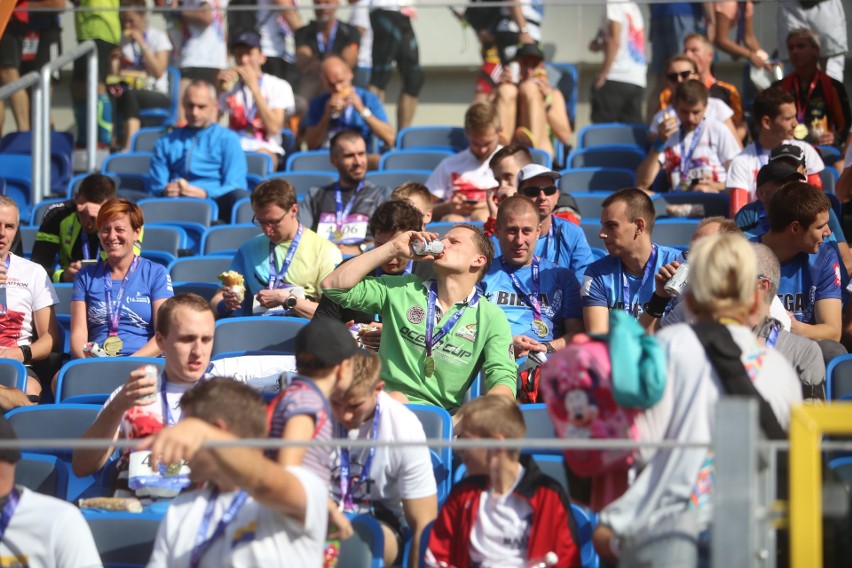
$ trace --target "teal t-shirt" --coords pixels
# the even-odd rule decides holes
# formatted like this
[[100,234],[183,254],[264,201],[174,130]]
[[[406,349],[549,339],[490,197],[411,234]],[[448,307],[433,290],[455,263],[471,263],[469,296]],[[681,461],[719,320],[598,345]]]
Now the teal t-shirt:
[[[367,277],[350,290],[331,289],[323,290],[331,299],[343,307],[382,315],[383,329],[379,354],[383,362],[382,377],[388,391],[397,391],[406,395],[412,403],[439,406],[453,412],[463,403],[466,392],[479,372],[483,371],[485,389],[489,390],[498,385],[505,385],[514,393],[517,389],[517,370],[512,351],[512,337],[508,321],[500,308],[481,297],[475,306],[466,308],[463,314],[446,336],[433,348],[435,371],[431,377],[426,376],[423,365],[426,357],[425,339],[427,304],[427,284],[414,274],[395,276]],[[438,332],[443,322],[466,304],[457,302],[435,325],[434,332]]]

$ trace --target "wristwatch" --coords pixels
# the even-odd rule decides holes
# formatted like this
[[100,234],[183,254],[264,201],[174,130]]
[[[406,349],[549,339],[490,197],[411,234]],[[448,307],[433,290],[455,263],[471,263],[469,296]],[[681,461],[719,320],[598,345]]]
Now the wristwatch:
[[541,343],[546,347],[546,354],[550,355],[551,354],[555,352],[555,350],[552,345],[550,341],[546,341]]
[[523,25],[525,26],[519,28],[519,33],[522,34],[527,34],[529,33],[529,29],[527,25]]
[[367,119],[374,115],[373,114],[371,110],[367,107],[365,106],[363,110],[360,113],[361,117],[366,120]]
[[23,363],[26,365],[30,364],[32,360],[32,352],[30,346],[26,345],[20,345],[19,348],[22,352],[23,356]]

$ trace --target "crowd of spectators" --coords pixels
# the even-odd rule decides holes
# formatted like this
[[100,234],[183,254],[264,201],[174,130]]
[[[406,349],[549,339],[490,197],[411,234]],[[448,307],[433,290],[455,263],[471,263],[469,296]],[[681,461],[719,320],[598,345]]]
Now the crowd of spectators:
[[[734,354],[727,362],[769,408],[775,430],[786,431],[791,407],[804,399],[825,400],[825,367],[852,346],[852,260],[838,203],[852,199],[852,111],[841,79],[846,43],[840,1],[782,2],[777,21],[790,72],[761,91],[750,82],[739,88],[714,78],[715,51],[746,61],[758,74],[778,67],[755,39],[752,2],[653,4],[650,59],[646,55],[646,24],[636,2],[607,2],[591,49],[604,57],[591,85],[591,122],[648,123],[649,144],[635,172],[636,187],[615,188],[601,201],[597,239],[588,239],[559,169],[539,164],[538,152],[560,164],[576,130],[541,45],[542,3],[465,12],[481,43],[483,64],[463,125],[469,146],[441,160],[425,181],[384,188],[367,178],[396,137],[382,102],[394,63],[402,79],[396,129],[411,125],[424,81],[409,1],[354,3],[350,24],[337,20],[337,0],[318,2],[305,26],[289,0],[264,1],[252,24],[228,31],[222,7],[200,0],[183,0],[170,15],[170,34],[148,27],[145,0],[80,1],[78,40],[93,39],[98,47],[99,142],[126,151],[146,109],[169,105],[168,63],[180,69],[179,117],[153,146],[150,170],[152,195],[215,200],[221,223],[230,223],[235,203],[247,196],[259,235],[235,245],[230,270],[244,277],[239,286],[224,285],[209,299],[174,292],[168,269],[141,256],[145,221],[135,193],[97,173],[84,178],[72,198],[46,211],[29,260],[19,250],[20,206],[0,195],[0,357],[22,361],[30,374],[24,390],[0,386],[0,407],[6,410],[52,400],[58,371],[67,359],[133,356],[163,357],[159,379],[138,368],[108,398],[85,439],[142,439],[135,451],[123,451],[112,469],[115,495],[174,500],[160,527],[150,566],[271,565],[282,558],[317,567],[352,530],[350,517],[369,513],[381,524],[386,564],[400,565],[407,541],[432,566],[521,565],[553,555],[557,566],[579,566],[579,538],[569,503],[599,504],[572,484],[571,495],[516,449],[466,449],[457,453],[467,473],[441,504],[427,447],[289,446],[268,453],[232,446],[202,449],[204,441],[267,437],[293,441],[364,440],[423,442],[424,428],[408,403],[447,410],[460,439],[523,439],[526,427],[517,403],[544,402],[537,385],[548,359],[616,327],[615,311],[656,341],[665,357],[665,388],[659,400],[631,417],[637,440],[706,443],[713,439],[715,402],[732,388],[711,347]],[[602,559],[623,565],[696,564],[708,551],[710,494],[702,484],[713,461],[705,450],[638,451],[632,481],[604,503],[593,541]],[[237,377],[215,377],[211,360],[216,320],[294,316],[306,320],[295,338],[293,373],[269,406]],[[24,7],[61,8],[48,0],[20,2],[0,43],[0,83],[9,83],[35,63],[48,61],[54,18]],[[299,195],[285,173],[247,188],[247,151],[264,154],[283,170],[286,126],[307,150],[325,149],[336,180]],[[677,249],[655,242],[656,198],[671,192],[720,194],[729,200],[728,216],[702,217],[690,242]],[[62,354],[55,310],[57,282],[72,283],[70,353]],[[115,448],[75,450],[70,464],[84,477],[108,469]],[[19,131],[29,129],[27,96],[9,99]],[[827,166],[841,169],[835,197],[822,186]],[[687,265],[690,279],[682,295],[665,284]],[[83,101],[83,67],[74,68],[73,100]],[[5,476],[18,458],[0,453],[0,494]],[[453,223],[440,234],[430,231],[431,220]],[[45,41],[32,53],[32,29]]]

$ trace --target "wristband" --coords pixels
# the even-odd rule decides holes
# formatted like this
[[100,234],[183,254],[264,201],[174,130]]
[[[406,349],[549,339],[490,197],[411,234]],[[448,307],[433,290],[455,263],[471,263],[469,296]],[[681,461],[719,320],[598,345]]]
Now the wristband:
[[651,145],[652,149],[661,154],[665,149],[667,145],[667,141],[660,138],[658,138]]
[[25,365],[29,365],[32,360],[32,352],[30,346],[26,345],[22,345],[18,347],[22,351],[23,363]]
[[643,307],[644,312],[656,319],[659,319],[663,317],[665,311],[669,304],[671,299],[667,297],[661,297],[655,292],[652,296],[649,302],[646,303]]
[[373,115],[372,111],[367,107],[365,106],[363,110],[359,113],[364,120],[365,118],[365,120],[369,118]]

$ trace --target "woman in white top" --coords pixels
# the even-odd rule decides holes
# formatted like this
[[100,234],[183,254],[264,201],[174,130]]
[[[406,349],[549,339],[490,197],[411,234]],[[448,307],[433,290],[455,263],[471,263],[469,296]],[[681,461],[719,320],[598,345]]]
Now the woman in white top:
[[110,92],[114,96],[118,119],[123,123],[123,140],[121,145],[125,151],[129,151],[132,136],[141,126],[140,110],[152,108],[168,108],[171,104],[167,71],[168,61],[173,47],[166,33],[147,26],[146,7],[145,0],[121,0],[121,7],[129,10],[121,12],[123,31],[120,47],[112,61],[111,75],[120,76],[120,82],[114,83],[110,86]]

